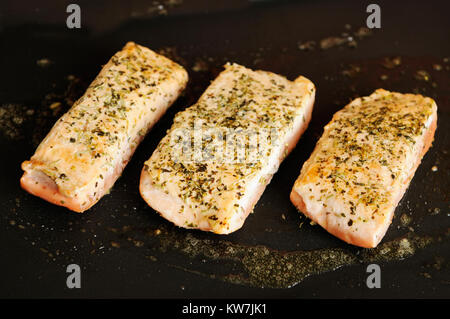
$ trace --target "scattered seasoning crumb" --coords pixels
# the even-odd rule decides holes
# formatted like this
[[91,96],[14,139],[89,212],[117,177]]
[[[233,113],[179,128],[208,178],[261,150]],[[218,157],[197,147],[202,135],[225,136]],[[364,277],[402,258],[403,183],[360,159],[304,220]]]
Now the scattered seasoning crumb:
[[365,27],[360,27],[355,33],[354,31],[354,35],[362,39],[363,38],[367,37],[371,35],[372,35],[372,31],[369,28]]
[[144,242],[143,241],[135,240],[133,242],[136,247],[142,247],[144,246]]
[[388,80],[389,77],[386,75],[384,74],[380,76],[380,78],[383,82],[384,81]]
[[156,229],[155,231],[155,235],[160,235],[161,234],[161,230],[160,229]]
[[401,65],[402,61],[401,57],[387,57],[385,58],[384,58],[381,64],[384,67],[387,69],[393,69]]
[[286,216],[283,214],[281,214],[281,218],[284,220],[286,220]]
[[120,248],[120,244],[116,242],[112,241],[111,244],[112,247],[116,248]]
[[158,261],[156,260],[158,259],[154,256],[146,256],[144,257],[154,262]]
[[433,69],[437,71],[441,71],[442,70],[442,66],[438,64],[433,64]]
[[43,58],[38,60],[37,59],[36,63],[38,66],[44,68],[49,66],[52,62],[52,61],[46,58]]
[[[146,11],[147,14],[165,16],[169,13],[168,9],[170,9],[181,4],[184,0],[157,0],[159,1],[154,1],[152,2],[152,6],[148,7]],[[133,16],[139,16],[143,15],[142,12],[134,11],[133,10],[132,15]]]
[[192,69],[194,72],[203,72],[208,70],[208,64],[203,60],[197,60],[193,66]]
[[332,36],[334,37],[329,37],[321,40],[320,43],[320,47],[322,50],[326,50],[331,48],[337,46],[341,45],[347,42],[347,39],[340,37]]
[[298,48],[303,51],[310,51],[314,50],[316,46],[316,43],[317,42],[309,40],[311,41],[302,42],[304,43],[300,42],[298,44]]
[[412,218],[407,214],[405,213],[400,216],[400,221],[403,227],[404,227],[408,226],[411,222]]
[[52,102],[54,103],[50,104],[49,108],[53,110],[60,107],[62,104],[61,102]]
[[441,211],[440,208],[437,207],[433,209],[431,213],[431,215],[438,215],[440,212]]
[[360,73],[361,69],[359,66],[352,64],[350,64],[348,69],[344,70],[341,72],[342,74],[351,78],[355,77],[356,75]]
[[419,274],[423,275],[422,276],[428,279],[431,279],[432,277],[429,273],[425,272]]
[[424,81],[428,82],[431,78],[431,77],[427,71],[423,70],[419,70],[415,73],[414,78],[417,80]]
[[435,165],[433,166],[432,166],[431,170],[434,172],[438,171],[438,167]]
[[398,256],[401,258],[415,254],[414,253],[414,248],[411,244],[409,240],[406,238],[404,238],[400,240],[398,250]]

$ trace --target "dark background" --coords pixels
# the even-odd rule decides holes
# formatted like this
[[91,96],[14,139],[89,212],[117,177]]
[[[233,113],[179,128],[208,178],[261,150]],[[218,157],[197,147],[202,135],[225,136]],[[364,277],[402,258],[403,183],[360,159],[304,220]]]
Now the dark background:
[[[2,174],[0,180],[0,298],[63,297],[239,298],[243,297],[420,298],[446,298],[450,297],[449,248],[449,163],[450,61],[450,7],[447,1],[377,1],[381,8],[381,28],[367,35],[357,30],[365,26],[367,2],[363,1],[143,1],[78,1],[82,13],[81,30],[66,28],[66,6],[73,1],[3,1],[0,5],[0,134]],[[324,249],[341,249],[358,256],[366,250],[348,246],[301,216],[289,202],[289,193],[303,163],[308,157],[331,116],[352,98],[369,94],[381,87],[390,90],[425,94],[437,100],[439,120],[434,145],[426,155],[400,205],[383,243],[393,242],[404,236],[429,236],[434,242],[404,259],[396,257],[379,263],[382,271],[382,289],[368,289],[365,283],[367,262],[363,262],[310,276],[291,288],[260,288],[244,280],[237,284],[230,283],[231,274],[248,275],[244,258],[227,259],[220,254],[222,245],[237,247],[246,258],[254,250],[267,248],[275,255],[311,251],[319,256]],[[242,229],[226,237],[176,228],[156,214],[139,196],[138,187],[140,170],[171,123],[175,113],[194,102],[227,61],[240,63],[251,68],[273,71],[292,79],[301,74],[313,81],[318,89],[312,123],[294,151],[281,166]],[[24,192],[19,185],[20,163],[28,158],[56,120],[83,92],[109,58],[128,41],[133,41],[169,56],[186,67],[190,76],[187,90],[147,136],[111,192],[89,211],[80,215],[47,203]],[[82,288],[70,290],[66,286],[66,266],[72,262],[82,266]],[[305,43],[310,44],[310,50],[299,49]],[[198,247],[209,247],[217,256]],[[337,45],[326,49],[331,40]]]

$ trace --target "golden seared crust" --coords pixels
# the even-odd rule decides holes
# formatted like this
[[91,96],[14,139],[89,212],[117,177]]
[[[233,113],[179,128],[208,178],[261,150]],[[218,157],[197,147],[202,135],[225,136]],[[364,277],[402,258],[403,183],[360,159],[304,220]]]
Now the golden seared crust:
[[[104,67],[80,99],[76,101],[70,110],[60,118],[39,146],[30,160],[22,163],[22,168],[25,172],[21,184],[28,191],[49,201],[76,211],[84,211],[97,202],[112,186],[121,173],[135,149],[147,132],[183,90],[187,82],[187,73],[180,65],[144,47],[129,41],[123,49],[115,54]],[[39,188],[39,182],[42,178],[43,185]]]
[[[315,93],[315,88],[311,81],[301,76],[292,82],[283,77],[269,72],[251,70],[236,64],[227,64],[224,71],[215,79],[200,98],[197,103],[176,115],[173,125],[145,165],[142,172],[140,190],[147,203],[167,219],[179,226],[189,228],[196,228],[220,234],[227,234],[240,228],[284,158],[295,145],[308,124],[311,116]],[[223,141],[214,136],[204,144],[213,160],[196,160],[197,150],[189,151],[180,159],[173,156],[174,144],[180,131],[189,132],[200,121],[204,128],[241,130],[261,133],[274,130],[278,137],[252,160],[227,161],[222,153],[218,152]],[[238,144],[246,139],[240,132],[234,142]]]
[[310,158],[303,166],[299,177],[295,183],[291,195],[291,200],[297,208],[332,234],[351,244],[364,247],[375,247],[381,240],[391,222],[395,208],[406,190],[423,156],[431,145],[436,127],[437,117],[437,106],[432,99],[418,95],[397,93],[379,89],[368,97],[356,99],[334,115],[332,121],[325,127],[324,132]]

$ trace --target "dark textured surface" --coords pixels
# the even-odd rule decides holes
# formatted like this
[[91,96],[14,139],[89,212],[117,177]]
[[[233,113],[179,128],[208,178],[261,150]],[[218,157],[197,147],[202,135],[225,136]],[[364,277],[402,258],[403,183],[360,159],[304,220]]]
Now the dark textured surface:
[[[65,27],[65,2],[40,1],[28,6],[5,0],[0,9],[1,77],[0,81],[2,173],[0,181],[1,214],[0,221],[0,297],[376,297],[391,298],[414,297],[450,297],[449,191],[450,111],[450,37],[449,6],[444,2],[379,2],[382,9],[382,28],[361,38],[353,34],[365,24],[367,3],[356,1],[241,2],[233,1],[213,5],[207,1],[160,1],[164,9],[138,1],[105,1],[103,6],[82,1],[82,30],[70,30]],[[341,248],[355,254],[362,253],[362,249],[350,247],[301,217],[289,201],[289,193],[303,162],[307,159],[330,117],[352,98],[369,94],[379,87],[395,91],[420,93],[434,98],[438,105],[438,127],[433,146],[426,155],[400,205],[383,243],[405,236],[430,236],[434,241],[410,256],[381,262],[383,288],[370,290],[366,286],[366,262],[311,276],[291,288],[275,289],[252,287],[245,280],[240,284],[230,283],[233,274],[240,279],[249,268],[237,258],[226,258],[225,245],[236,247],[244,253],[267,248],[281,256],[286,252]],[[292,79],[301,74],[312,80],[317,86],[317,96],[311,124],[294,151],[281,166],[242,229],[226,237],[176,228],[160,217],[143,202],[138,193],[139,171],[171,123],[175,113],[194,102],[227,61],[279,73]],[[162,52],[183,64],[189,70],[190,80],[186,92],[146,137],[110,194],[85,214],[79,215],[49,204],[22,191],[19,186],[20,163],[31,156],[37,144],[67,107],[69,100],[79,97],[110,56],[130,40]],[[82,266],[82,289],[67,290],[65,268],[70,262]],[[357,48],[350,48],[346,43],[324,50],[320,50],[320,41],[347,32],[356,39]],[[300,50],[297,44],[315,40],[317,46],[309,51]],[[387,62],[394,57],[401,57],[401,64],[394,67]],[[43,57],[51,61],[46,67],[36,63]],[[60,107],[49,109],[54,102],[62,102]],[[19,119],[9,116],[4,112],[14,112]],[[206,252],[194,245],[210,248]]]

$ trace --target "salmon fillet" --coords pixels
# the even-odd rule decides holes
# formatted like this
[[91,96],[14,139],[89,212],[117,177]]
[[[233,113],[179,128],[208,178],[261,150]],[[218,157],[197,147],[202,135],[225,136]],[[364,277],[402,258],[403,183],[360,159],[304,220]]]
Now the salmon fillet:
[[54,204],[64,206],[76,212],[83,212],[96,203],[113,185],[122,172],[136,148],[147,132],[158,120],[179,95],[186,85],[188,77],[186,71],[179,65],[145,47],[129,42],[122,50],[115,54],[103,68],[82,97],[59,119],[39,146],[30,160],[22,163],[23,175],[20,181],[25,190]]
[[315,95],[315,88],[312,82],[301,76],[294,81],[290,81],[279,75],[263,71],[254,71],[237,64],[227,64],[224,71],[216,78],[202,95],[197,103],[176,115],[174,123],[143,168],[140,183],[140,192],[145,201],[165,218],[178,226],[186,228],[194,228],[219,234],[227,234],[235,231],[241,227],[284,158],[294,147],[310,121]]
[[392,220],[396,206],[404,194],[422,158],[432,144],[437,122],[437,105],[431,98],[410,94],[403,94],[379,89],[367,97],[357,98],[333,116],[332,120],[324,127],[324,132],[310,158],[304,163],[300,174],[293,187],[290,197],[293,204],[303,213],[335,236],[353,245],[369,248],[376,247],[385,234]]

